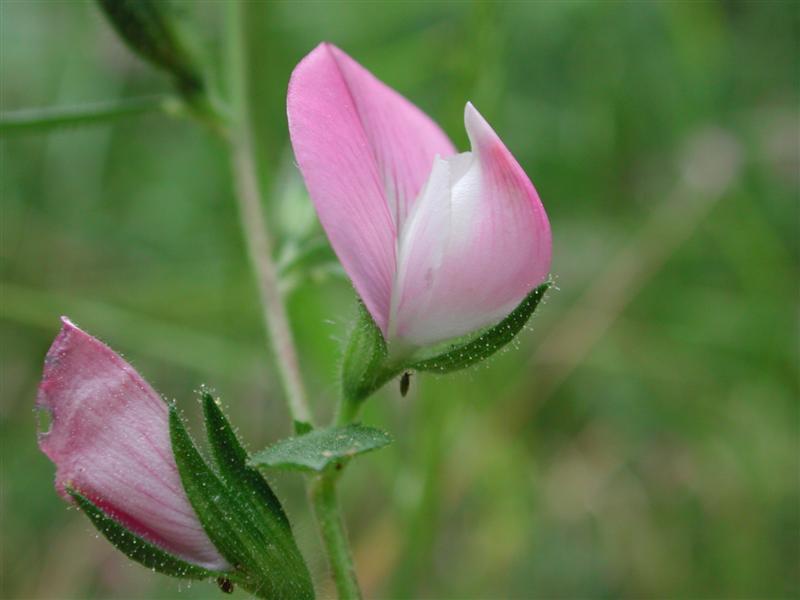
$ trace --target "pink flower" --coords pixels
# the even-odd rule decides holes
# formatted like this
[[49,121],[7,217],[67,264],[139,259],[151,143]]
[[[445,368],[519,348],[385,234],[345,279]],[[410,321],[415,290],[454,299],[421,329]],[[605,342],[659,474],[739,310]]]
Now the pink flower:
[[107,346],[63,318],[63,327],[46,356],[44,373],[36,404],[52,414],[51,430],[38,436],[40,449],[57,465],[56,490],[69,501],[68,487],[81,493],[107,514],[133,532],[168,552],[194,564],[213,570],[223,570],[229,567],[205,533],[184,491],[171,448],[167,404],[133,368]]
[[548,276],[551,257],[551,235],[547,216],[531,182],[504,144],[470,102],[465,105],[465,124],[473,151],[457,154],[445,133],[419,109],[376,78],[337,47],[323,43],[302,60],[292,74],[287,99],[290,134],[296,158],[317,211],[333,247],[358,292],[387,341],[403,347],[421,346],[456,337],[501,320]]

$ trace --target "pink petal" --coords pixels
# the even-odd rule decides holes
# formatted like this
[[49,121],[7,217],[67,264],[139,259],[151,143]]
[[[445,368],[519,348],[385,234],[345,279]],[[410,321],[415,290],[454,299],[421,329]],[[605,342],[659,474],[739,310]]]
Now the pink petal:
[[50,412],[52,416],[51,431],[39,435],[39,447],[57,465],[56,490],[69,501],[66,486],[74,488],[132,531],[164,549],[190,562],[210,569],[223,570],[229,566],[207,537],[183,489],[171,448],[167,407],[164,401],[132,367],[107,346],[78,328],[63,317],[63,327],[46,356],[44,373],[37,399],[37,406]]
[[399,244],[397,286],[393,301],[390,337],[405,345],[422,346],[465,334],[499,321],[518,305],[526,295],[548,275],[551,257],[551,235],[547,216],[532,183],[494,131],[469,102],[465,110],[465,123],[473,151],[438,162],[426,187],[401,233]]
[[289,128],[295,155],[320,219],[339,258],[373,317],[385,333],[387,328],[395,266],[395,236],[428,176],[435,155],[453,155],[454,147],[439,127],[414,105],[380,81],[337,47],[323,43],[301,61],[292,74],[287,101]]

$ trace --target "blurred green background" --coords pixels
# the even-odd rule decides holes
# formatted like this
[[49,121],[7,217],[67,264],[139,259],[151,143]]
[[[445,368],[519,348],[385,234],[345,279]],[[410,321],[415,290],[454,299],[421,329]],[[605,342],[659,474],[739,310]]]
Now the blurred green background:
[[[463,105],[472,99],[536,183],[552,221],[557,286],[514,348],[478,368],[451,377],[415,376],[408,398],[391,385],[368,403],[363,420],[393,432],[395,445],[357,461],[341,483],[343,502],[362,584],[370,598],[787,598],[800,596],[800,416],[798,412],[798,130],[800,10],[794,2],[483,2],[267,2],[251,6],[255,57],[259,163],[268,175],[268,210],[284,264],[303,246],[324,240],[291,161],[285,118],[285,88],[292,68],[319,40],[331,40],[430,114],[464,150]],[[33,406],[42,360],[64,314],[123,353],[161,393],[177,400],[198,423],[194,390],[204,383],[214,386],[252,451],[289,434],[288,418],[269,355],[236,211],[226,151],[219,141],[191,121],[154,113],[99,126],[3,137],[0,142],[2,211],[2,398],[0,405],[2,452],[2,595],[8,598],[219,598],[212,584],[182,584],[129,563],[52,491],[54,468],[36,446]],[[71,105],[171,91],[169,79],[132,56],[89,1],[0,2],[0,100],[2,110]],[[286,287],[304,373],[320,420],[331,413],[337,392],[337,354],[355,310],[352,290],[324,246],[310,263],[287,269]],[[211,1],[175,5],[188,37],[216,83],[224,82],[225,6]],[[271,477],[292,518],[322,598],[334,593],[298,476]]]

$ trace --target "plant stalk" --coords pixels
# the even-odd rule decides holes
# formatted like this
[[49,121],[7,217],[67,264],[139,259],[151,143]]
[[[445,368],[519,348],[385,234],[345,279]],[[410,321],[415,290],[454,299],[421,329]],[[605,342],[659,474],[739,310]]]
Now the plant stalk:
[[257,281],[265,324],[292,420],[300,422],[311,423],[311,414],[307,401],[295,345],[284,301],[279,289],[278,272],[271,255],[271,242],[262,207],[251,147],[247,133],[237,131],[231,138],[231,157],[237,192],[237,199],[242,227],[246,240],[249,257]]
[[358,600],[362,598],[337,497],[336,488],[338,473],[332,472],[326,472],[317,477],[311,485],[310,491],[315,514],[327,553],[339,600]]
[[[285,303],[279,290],[278,271],[272,258],[270,237],[262,208],[258,174],[254,158],[248,88],[253,70],[263,71],[264,65],[260,56],[257,65],[250,64],[248,17],[258,18],[264,15],[249,15],[245,12],[265,6],[236,1],[229,4],[229,62],[232,103],[236,115],[232,133],[228,138],[236,183],[241,222],[246,239],[251,262],[258,280],[265,321],[285,392],[290,413],[295,422],[311,423],[311,413],[307,402],[293,338],[289,325]],[[353,600],[361,598],[344,526],[336,494],[336,485],[339,472],[330,472],[306,481],[325,550],[340,600]]]

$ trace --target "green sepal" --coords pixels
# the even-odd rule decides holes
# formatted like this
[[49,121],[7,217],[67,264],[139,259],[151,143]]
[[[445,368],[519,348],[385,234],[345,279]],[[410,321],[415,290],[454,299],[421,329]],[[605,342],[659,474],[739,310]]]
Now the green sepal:
[[363,304],[359,302],[359,317],[345,350],[342,374],[345,416],[350,417],[356,414],[361,403],[386,383],[405,371],[417,371],[447,373],[467,368],[487,359],[514,339],[529,320],[552,283],[548,281],[540,285],[530,292],[512,312],[497,324],[448,342],[394,357],[387,345],[379,328]]
[[169,3],[164,0],[96,0],[115,30],[132,50],[151,64],[170,73],[174,78],[178,87],[182,94],[189,97],[198,95],[204,88],[203,80],[199,70],[181,41],[180,37],[173,24],[174,17]]
[[183,560],[173,555],[129,530],[107,514],[90,500],[75,489],[67,487],[67,491],[80,509],[87,515],[97,529],[119,550],[131,559],[150,569],[169,576],[192,579],[206,579],[223,575],[223,573],[206,569]]
[[223,481],[233,490],[244,492],[243,499],[248,502],[253,510],[253,518],[263,520],[265,524],[280,527],[282,534],[291,533],[290,523],[278,499],[260,472],[247,464],[248,456],[213,396],[207,391],[202,391],[201,395],[206,429],[214,461]]
[[455,341],[447,343],[445,347],[426,349],[424,357],[417,355],[412,363],[406,368],[418,371],[428,371],[440,373],[446,373],[470,367],[490,357],[513,340],[526,324],[538,306],[543,297],[552,284],[548,281],[536,288],[504,319],[495,325]]
[[244,463],[246,455],[221,412],[214,411],[215,403],[204,402],[207,413],[207,428],[214,458],[224,475],[218,476],[207,464],[195,447],[174,405],[170,407],[170,432],[173,452],[185,491],[206,533],[222,556],[235,568],[228,577],[258,597],[276,599],[313,598],[314,593],[309,574],[290,531],[282,510],[276,514],[271,507],[277,502],[262,477],[256,482]]
[[387,374],[385,366],[388,358],[388,348],[381,331],[373,319],[363,302],[358,301],[359,312],[357,321],[351,333],[343,355],[342,366],[342,376],[343,396],[348,403],[357,404],[386,382],[392,376]]
[[342,427],[319,429],[298,437],[287,438],[251,456],[250,464],[260,466],[302,471],[321,472],[344,462],[357,455],[388,446],[393,440],[389,434],[381,430],[359,424],[351,424]]

